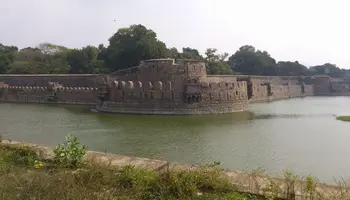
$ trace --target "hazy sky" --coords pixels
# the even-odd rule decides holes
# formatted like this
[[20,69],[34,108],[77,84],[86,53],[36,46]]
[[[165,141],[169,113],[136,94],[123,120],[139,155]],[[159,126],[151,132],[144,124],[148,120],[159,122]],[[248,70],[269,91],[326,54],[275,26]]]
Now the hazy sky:
[[330,1],[316,0],[201,0],[30,0],[2,0],[0,7],[0,43],[16,45],[20,47],[35,46],[42,42],[49,42],[66,46],[71,48],[89,45],[108,44],[108,40],[119,28],[128,26],[132,24],[142,24],[156,32],[159,39],[166,43],[168,47],[189,47],[196,48],[202,53],[208,48],[216,48],[221,52],[234,53],[241,45],[250,44],[259,49],[266,50],[277,60],[297,60],[303,64],[310,65],[322,64],[326,62],[334,63],[343,68],[350,68],[350,53],[348,49],[350,42],[349,19],[350,21],[349,3],[345,0],[334,0]]

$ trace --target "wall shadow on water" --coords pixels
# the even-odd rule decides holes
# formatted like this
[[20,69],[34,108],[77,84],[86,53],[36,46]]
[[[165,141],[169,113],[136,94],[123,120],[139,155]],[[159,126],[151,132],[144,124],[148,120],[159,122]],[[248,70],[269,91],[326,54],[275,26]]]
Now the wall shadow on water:
[[88,115],[93,117],[101,123],[110,128],[114,126],[126,125],[127,126],[158,126],[164,127],[165,126],[173,126],[177,127],[181,126],[186,127],[202,127],[216,125],[231,125],[236,123],[240,123],[245,121],[252,120],[254,116],[252,112],[241,112],[226,114],[202,115],[147,115],[125,114],[97,113],[91,112],[89,108],[83,107],[79,108],[69,107],[62,107],[66,110],[75,114],[82,115]]

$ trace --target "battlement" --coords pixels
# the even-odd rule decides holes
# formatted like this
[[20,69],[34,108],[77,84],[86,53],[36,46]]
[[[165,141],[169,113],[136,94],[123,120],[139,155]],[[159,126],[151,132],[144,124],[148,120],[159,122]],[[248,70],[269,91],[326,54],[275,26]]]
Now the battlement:
[[[49,91],[53,90],[49,87],[29,86],[10,86],[6,85],[2,88],[7,89],[13,91]],[[82,87],[63,87],[61,88],[57,88],[57,91],[98,91],[98,88]]]

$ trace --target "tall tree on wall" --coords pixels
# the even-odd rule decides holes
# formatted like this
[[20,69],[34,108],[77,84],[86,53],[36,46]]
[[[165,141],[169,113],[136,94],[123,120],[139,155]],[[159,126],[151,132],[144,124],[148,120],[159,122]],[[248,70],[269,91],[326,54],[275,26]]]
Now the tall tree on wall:
[[252,75],[278,75],[278,70],[275,59],[271,57],[271,56],[267,51],[263,51],[257,50],[253,46],[249,45],[244,45],[234,54],[229,58],[229,62],[231,66],[232,70],[243,74]]
[[166,47],[165,43],[162,42],[157,39],[157,34],[153,31],[149,29],[142,25],[132,25],[127,28],[122,28],[109,39],[109,45],[107,48],[107,58],[106,63],[110,69],[115,70],[122,69],[138,65],[141,60],[161,58],[169,57],[170,55],[169,51]]
[[175,59],[180,58],[182,58],[182,53],[181,53],[177,50],[178,49],[174,47],[169,49],[169,53],[170,57]]
[[229,74],[233,74],[233,72],[230,67],[230,66],[226,60],[228,56],[228,53],[219,54],[217,53],[217,49],[213,48],[208,48],[205,53],[206,57],[205,58],[207,73],[210,74],[225,75]]
[[195,49],[188,47],[184,47],[186,48],[182,48],[181,58],[187,59],[202,60],[204,59],[200,54],[198,50],[196,49]]

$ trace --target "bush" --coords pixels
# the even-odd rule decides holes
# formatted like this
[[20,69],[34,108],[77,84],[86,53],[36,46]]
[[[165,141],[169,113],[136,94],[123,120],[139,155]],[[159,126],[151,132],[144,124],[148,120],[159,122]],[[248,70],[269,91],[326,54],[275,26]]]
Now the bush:
[[14,148],[10,150],[8,149],[7,151],[5,147],[2,147],[3,149],[4,156],[2,156],[4,162],[7,163],[16,165],[21,166],[31,167],[37,162],[39,162],[39,157],[35,152],[31,150],[27,147],[23,146],[15,148]]
[[54,151],[55,155],[54,159],[55,163],[62,167],[72,168],[76,168],[81,166],[83,163],[83,158],[86,153],[87,147],[88,146],[84,145],[80,148],[79,143],[77,138],[70,135],[69,135],[65,137],[66,141],[62,144],[60,144],[56,147]]

